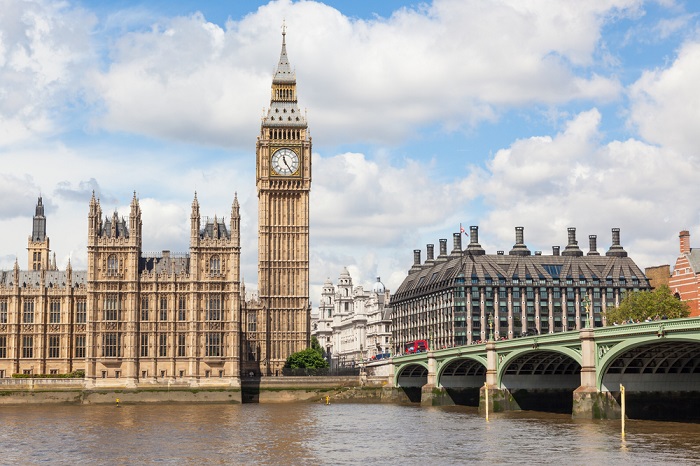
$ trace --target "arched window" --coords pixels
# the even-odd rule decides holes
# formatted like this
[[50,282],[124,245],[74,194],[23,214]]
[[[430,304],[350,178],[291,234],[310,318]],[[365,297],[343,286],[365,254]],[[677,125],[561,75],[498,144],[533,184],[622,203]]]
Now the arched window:
[[221,272],[221,262],[219,256],[212,256],[210,260],[210,273],[213,274],[220,274]]
[[108,256],[107,263],[107,274],[110,275],[115,275],[118,273],[119,263],[118,259],[116,255],[113,254]]

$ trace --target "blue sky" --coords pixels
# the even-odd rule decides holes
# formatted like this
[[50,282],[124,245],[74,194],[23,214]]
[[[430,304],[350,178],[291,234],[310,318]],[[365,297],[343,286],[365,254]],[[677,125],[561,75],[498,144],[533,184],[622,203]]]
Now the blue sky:
[[700,35],[698,2],[623,0],[580,2],[504,0],[203,2],[187,1],[71,1],[57,2],[0,0],[0,182],[0,268],[9,269],[16,259],[26,268],[26,241],[37,196],[42,194],[47,211],[47,230],[60,267],[85,268],[87,208],[93,189],[100,198],[104,212],[126,214],[134,190],[143,208],[144,251],[188,251],[189,207],[196,190],[203,216],[228,216],[235,192],[242,207],[243,272],[248,291],[255,291],[257,276],[255,142],[280,49],[282,20],[286,21],[289,59],[297,74],[300,107],[306,110],[314,145],[311,205],[311,295],[316,303],[325,278],[335,281],[345,265],[357,283],[369,287],[378,275],[389,289],[396,289],[412,264],[413,251],[452,237],[460,226],[479,225],[480,243],[491,253],[513,247],[515,226],[523,226],[528,247],[550,255],[552,245],[565,246],[567,227],[577,227],[577,240],[586,251],[588,235],[597,234],[599,252],[610,247],[610,228],[620,227],[623,246],[641,267],[675,262],[679,230],[700,231],[697,207],[700,135]]

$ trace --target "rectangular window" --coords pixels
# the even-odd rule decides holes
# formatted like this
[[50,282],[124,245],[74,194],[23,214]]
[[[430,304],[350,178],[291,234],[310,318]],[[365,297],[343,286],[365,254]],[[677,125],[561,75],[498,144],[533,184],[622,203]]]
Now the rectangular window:
[[205,356],[210,357],[217,357],[222,356],[221,348],[222,338],[222,333],[206,333],[205,344],[205,348],[206,352]]
[[25,358],[33,358],[33,336],[28,336],[26,335],[22,337],[22,357]]
[[85,343],[86,339],[85,335],[76,335],[75,338],[75,357],[78,358],[84,358],[86,353],[85,350]]
[[177,356],[180,357],[184,357],[185,355],[186,339],[186,335],[184,334],[178,334],[177,337]]
[[58,300],[51,300],[50,302],[49,319],[49,323],[60,323],[60,301]]
[[143,297],[141,301],[141,321],[148,321],[149,319],[149,302],[148,297]]
[[8,305],[7,300],[3,299],[4,300],[0,300],[0,324],[3,324],[7,323],[8,313]]
[[23,323],[34,323],[34,303],[33,299],[26,299],[23,304],[23,320],[22,318]]
[[0,337],[0,359],[3,359],[7,357],[7,346],[6,348],[7,341],[7,337],[3,335],[1,336]]
[[167,356],[167,334],[160,334],[159,337],[159,357],[163,357]]
[[120,345],[121,341],[121,333],[103,333],[103,357],[121,357],[121,349]]
[[159,319],[162,321],[167,321],[168,318],[167,313],[167,298],[161,296],[160,301],[160,315]]
[[56,335],[49,335],[49,339],[48,358],[58,358],[60,353],[60,337]]
[[119,320],[119,316],[118,295],[114,294],[110,294],[105,296],[104,303],[104,321],[115,321]]
[[217,321],[221,320],[221,296],[217,294],[213,294],[208,297],[207,301],[206,320],[213,321]]
[[149,336],[146,334],[141,334],[140,341],[140,356],[143,357],[148,357],[149,351],[148,344],[149,346]]
[[186,319],[186,297],[184,296],[179,296],[178,301],[178,320],[181,321],[185,321]]
[[257,313],[255,312],[248,312],[248,317],[247,321],[248,327],[248,332],[256,332],[257,322]]
[[84,300],[78,300],[76,303],[76,323],[86,323],[86,301]]

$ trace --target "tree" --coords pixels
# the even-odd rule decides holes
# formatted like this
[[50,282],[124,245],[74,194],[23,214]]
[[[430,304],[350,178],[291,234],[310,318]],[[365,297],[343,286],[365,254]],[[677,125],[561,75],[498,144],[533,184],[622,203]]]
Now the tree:
[[324,355],[324,351],[319,342],[317,338],[318,337],[313,336],[311,339],[311,348],[315,350],[323,357]]
[[314,369],[327,368],[329,365],[327,360],[323,358],[322,354],[313,348],[306,348],[308,349],[291,354],[287,359],[285,363],[285,368],[297,369],[301,368]]
[[622,301],[619,307],[606,310],[607,325],[632,321],[643,321],[649,319],[677,318],[688,317],[690,313],[688,304],[674,296],[667,285],[662,285],[652,291],[637,291],[629,293]]

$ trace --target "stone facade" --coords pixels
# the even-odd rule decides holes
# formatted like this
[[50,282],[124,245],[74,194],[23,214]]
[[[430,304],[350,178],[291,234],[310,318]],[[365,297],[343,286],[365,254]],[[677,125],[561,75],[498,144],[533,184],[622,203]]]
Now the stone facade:
[[391,346],[391,310],[388,306],[390,294],[378,277],[371,291],[364,290],[362,286],[353,286],[352,278],[345,267],[339,276],[337,289],[329,279],[324,283],[318,314],[312,323],[312,335],[316,336],[320,344],[334,365],[347,366],[376,359],[377,355],[389,354]]
[[298,107],[295,73],[288,62],[285,39],[285,33],[283,29],[282,51],[272,84],[270,106],[262,122],[256,146],[258,207],[258,290],[259,306],[252,306],[246,317],[249,323],[254,314],[252,310],[257,308],[256,325],[265,325],[265,332],[244,333],[245,345],[258,350],[256,354],[259,370],[264,375],[279,375],[289,354],[308,348],[310,333],[309,269],[309,197],[311,182],[312,143],[305,116]]
[[687,302],[691,311],[690,316],[700,316],[700,251],[690,247],[690,235],[689,231],[685,230],[679,233],[680,254],[676,260],[671,276],[668,282],[669,287],[674,294],[682,300]]
[[432,349],[484,342],[491,331],[496,339],[511,339],[526,334],[552,333],[583,328],[587,325],[604,326],[604,310],[611,306],[618,306],[627,291],[649,289],[649,284],[644,274],[620,245],[618,229],[613,229],[612,245],[603,256],[597,250],[597,237],[589,236],[589,252],[585,255],[577,244],[574,227],[568,230],[568,243],[564,250],[554,246],[552,255],[532,254],[524,243],[522,227],[516,228],[516,242],[507,256],[503,251],[488,255],[478,242],[478,227],[472,226],[470,230],[470,244],[462,251],[461,233],[454,233],[452,252],[447,253],[447,239],[441,239],[439,255],[435,258],[433,245],[428,245],[426,262],[421,263],[420,250],[414,250],[414,263],[404,281],[391,299],[394,353],[401,352],[415,340],[427,340]]
[[[157,255],[146,255],[141,251],[142,233],[141,209],[136,194],[132,198],[128,220],[115,214],[103,217],[99,200],[93,194],[88,213],[88,271],[73,271],[70,262],[65,271],[52,270],[46,261],[38,259],[39,270],[20,271],[17,262],[12,272],[2,272],[0,283],[0,377],[18,373],[33,374],[64,374],[83,369],[89,385],[100,386],[120,378],[124,386],[166,379],[185,381],[192,385],[210,383],[239,385],[239,321],[241,305],[240,267],[240,217],[238,201],[234,197],[229,225],[219,218],[201,220],[196,193],[192,204],[190,250],[188,254],[174,255],[166,251]],[[33,233],[29,240],[30,258],[47,257],[49,240],[45,233],[45,219],[39,198]],[[42,244],[38,245],[37,224],[43,231]]]

